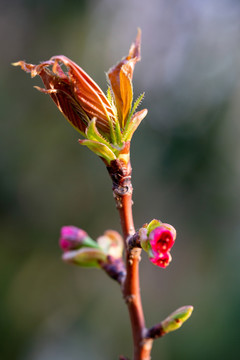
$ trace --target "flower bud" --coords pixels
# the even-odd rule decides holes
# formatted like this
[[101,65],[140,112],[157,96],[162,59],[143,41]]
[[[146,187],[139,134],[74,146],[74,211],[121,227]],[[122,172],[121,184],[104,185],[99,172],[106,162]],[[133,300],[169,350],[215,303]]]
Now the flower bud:
[[120,258],[122,257],[123,247],[123,239],[121,235],[117,232],[113,230],[108,230],[103,233],[105,234],[101,236],[97,239],[97,243],[106,254],[113,257],[114,258]]
[[62,227],[60,236],[59,243],[60,246],[63,251],[75,250],[80,248],[84,246],[85,247],[99,248],[98,244],[88,236],[88,235],[85,231],[74,226],[66,226]]
[[107,255],[100,249],[91,248],[87,247],[83,247],[83,248],[77,250],[69,251],[65,252],[62,257],[62,259],[66,262],[86,267],[100,267],[100,263],[102,262],[106,262],[107,260]]
[[138,232],[141,245],[142,249],[148,253],[150,260],[153,264],[164,268],[168,266],[172,258],[169,252],[174,244],[176,236],[176,231],[170,224],[163,223],[159,220],[153,219],[149,224],[145,224]]
[[164,334],[166,334],[172,331],[174,331],[180,328],[185,321],[191,316],[193,310],[193,306],[183,306],[175,311],[171,314],[161,323]]

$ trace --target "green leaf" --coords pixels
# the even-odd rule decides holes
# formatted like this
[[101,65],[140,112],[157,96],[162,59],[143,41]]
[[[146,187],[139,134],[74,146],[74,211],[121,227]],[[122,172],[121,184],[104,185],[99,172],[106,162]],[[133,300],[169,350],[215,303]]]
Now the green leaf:
[[89,123],[87,128],[86,131],[86,135],[87,139],[97,141],[102,143],[108,146],[111,144],[99,133],[99,132],[96,125],[96,120],[98,120],[94,117]]
[[135,131],[147,114],[147,109],[144,109],[134,114],[131,119],[129,124],[125,129],[123,135],[123,140],[126,141],[130,141],[132,137],[132,136]]
[[[115,131],[115,127],[111,118],[109,118],[110,132],[110,138],[111,142],[114,146],[117,145],[117,140]],[[118,123],[118,122],[119,121],[115,122]]]
[[145,93],[140,94],[139,96],[134,103],[134,104],[129,115],[124,128],[124,133],[126,129],[127,129],[132,117],[135,112],[137,108],[141,103],[144,97]]
[[123,139],[121,130],[119,122],[118,121],[115,123],[115,127],[116,141],[118,146],[121,147],[123,144]]
[[113,99],[110,86],[108,86],[107,93],[107,98],[111,105],[113,103]]
[[116,159],[116,157],[113,151],[106,145],[102,143],[97,141],[91,140],[85,139],[87,140],[79,140],[79,143],[86,146],[92,151],[99,156],[105,159],[110,164],[111,161]]

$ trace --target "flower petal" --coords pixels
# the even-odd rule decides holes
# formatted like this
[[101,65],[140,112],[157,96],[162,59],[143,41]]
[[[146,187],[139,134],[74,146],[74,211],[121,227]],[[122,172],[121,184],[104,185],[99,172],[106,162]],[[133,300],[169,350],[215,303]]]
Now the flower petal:
[[160,267],[165,268],[168,266],[172,259],[171,255],[168,251],[167,253],[156,255],[153,257],[149,257],[150,261],[155,265]]

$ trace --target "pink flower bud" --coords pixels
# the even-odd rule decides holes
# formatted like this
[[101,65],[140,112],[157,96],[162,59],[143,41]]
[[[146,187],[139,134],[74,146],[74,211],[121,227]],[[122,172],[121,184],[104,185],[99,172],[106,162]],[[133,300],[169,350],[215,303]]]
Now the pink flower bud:
[[170,253],[171,248],[174,244],[176,236],[176,231],[173,226],[169,225],[170,224],[163,223],[159,220],[153,219],[149,224],[145,224],[138,232],[140,243],[143,250],[147,252],[150,260],[153,264],[163,268],[167,267],[172,259]]
[[59,244],[62,250],[65,251],[78,249],[84,242],[85,239],[88,238],[88,234],[85,231],[74,226],[64,226],[63,228],[62,226],[59,242]]
[[165,252],[167,253],[162,253],[155,256],[149,258],[151,262],[155,265],[160,267],[165,268],[168,266],[172,259],[172,258],[169,252]]
[[150,243],[153,254],[164,254],[168,252],[172,247],[174,244],[176,236],[176,232],[174,228],[170,225],[166,224],[160,224],[162,225],[156,228],[150,233],[149,238]]

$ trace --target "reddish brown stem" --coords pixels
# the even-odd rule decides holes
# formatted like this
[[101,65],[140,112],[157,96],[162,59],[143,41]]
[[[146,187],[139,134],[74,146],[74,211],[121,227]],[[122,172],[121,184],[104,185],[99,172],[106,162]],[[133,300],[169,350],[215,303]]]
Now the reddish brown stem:
[[[139,274],[139,262],[141,258],[141,248],[132,248],[130,251],[126,245],[126,277],[123,289],[123,293],[129,312],[131,322],[134,347],[134,360],[150,360],[150,355],[152,344],[152,340],[146,340],[144,336],[145,330],[145,322],[140,293]],[[119,212],[124,235],[125,239],[125,243],[127,243],[127,238],[135,233],[132,215],[132,199],[131,195],[127,194],[122,196],[122,207],[119,208]]]
[[129,236],[132,236],[135,232],[132,211],[132,196],[131,173],[130,163],[127,169],[122,167],[116,160],[111,168],[108,169],[113,181],[113,192],[117,208],[119,212],[123,234],[125,241],[126,263],[126,277],[123,286],[123,295],[127,305],[130,317],[132,331],[134,350],[134,355],[133,360],[150,360],[150,356],[152,345],[152,339],[146,338],[145,335],[146,333],[144,316],[141,299],[139,281],[139,262],[141,258],[141,249],[136,247],[129,248],[127,243]]

